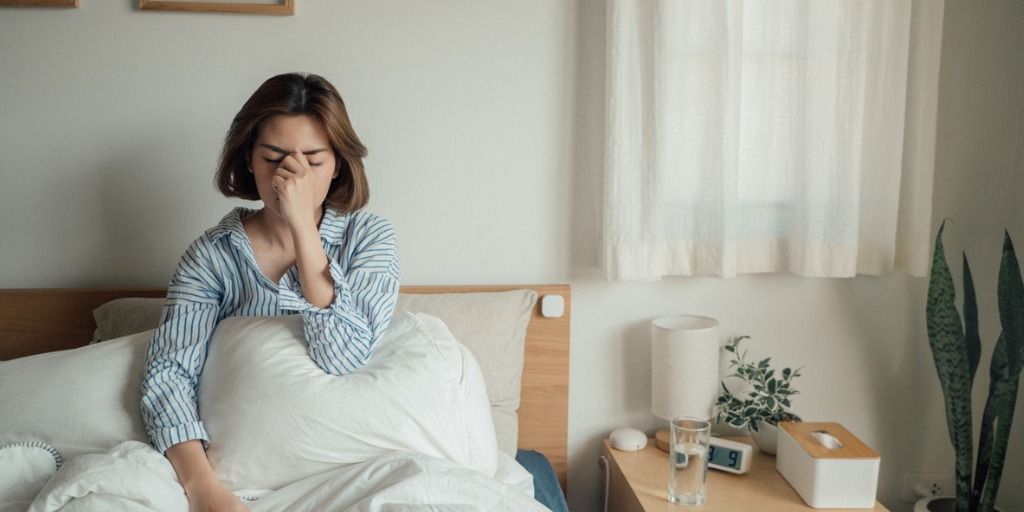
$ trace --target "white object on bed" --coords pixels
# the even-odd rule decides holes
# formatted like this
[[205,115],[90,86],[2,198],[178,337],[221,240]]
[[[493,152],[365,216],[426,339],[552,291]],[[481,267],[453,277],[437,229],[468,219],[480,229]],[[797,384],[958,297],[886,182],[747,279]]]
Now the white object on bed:
[[303,336],[301,316],[257,317],[236,317],[223,320],[213,334],[199,389],[199,411],[212,440],[207,454],[220,480],[232,489],[274,489],[345,464],[362,462],[392,451],[413,452],[451,461],[489,476],[495,475],[497,447],[485,385],[477,363],[468,349],[461,345],[438,318],[397,311],[368,364],[356,372],[342,377],[327,375],[309,357]]
[[[252,512],[309,512],[327,510],[340,510],[361,512],[394,512],[430,510],[512,510],[526,512],[546,512],[545,508],[532,498],[532,481],[528,472],[503,453],[495,479],[451,462],[419,454],[392,452],[361,463],[348,465],[305,478],[275,491],[250,493],[260,495],[255,501],[244,500]],[[82,456],[68,463],[43,489],[28,512],[49,512],[77,510],[113,510],[131,512],[188,512],[188,503],[168,460],[147,444],[130,441],[117,446],[108,453]]]
[[86,454],[72,459],[46,484],[32,503],[27,512],[68,511],[178,512],[187,512],[189,507],[186,496],[169,461],[148,444],[136,441],[126,441],[103,453]]
[[31,356],[0,362],[0,436],[0,445],[36,440],[54,446],[67,460],[84,453],[103,453],[124,440],[147,441],[139,413],[139,384],[142,376],[146,349],[153,331],[151,330],[100,344]]
[[155,329],[159,324],[166,298],[123,297],[106,302],[94,309],[92,313],[96,326],[91,343],[114,339],[146,330]]
[[247,504],[252,512],[298,512],[336,510],[349,512],[500,511],[531,512],[550,512],[530,495],[512,486],[450,462],[422,455],[393,452],[372,460],[339,468],[303,480]]
[[494,478],[499,481],[516,488],[525,494],[532,497],[535,496],[535,491],[533,475],[520,464],[512,457],[499,450],[497,461],[497,468]]
[[[526,331],[537,299],[536,292],[530,288],[498,292],[420,293],[400,293],[395,310],[429,314],[441,319],[458,340],[472,352],[482,370],[488,391],[499,449],[513,458],[517,452],[518,430],[517,411],[519,407]],[[113,339],[147,329],[154,329],[158,324],[165,299],[127,297],[107,301],[92,312],[97,325],[94,336],[96,340]]]
[[62,464],[62,457],[53,447],[41,442],[27,442],[25,443],[13,443],[0,447],[0,512],[23,512],[51,477],[55,474]]
[[499,449],[514,458],[518,447],[518,411],[520,403],[526,332],[538,297],[532,288],[499,292],[400,294],[396,309],[417,313],[425,313],[441,319],[455,337],[471,351],[479,363],[487,386]]

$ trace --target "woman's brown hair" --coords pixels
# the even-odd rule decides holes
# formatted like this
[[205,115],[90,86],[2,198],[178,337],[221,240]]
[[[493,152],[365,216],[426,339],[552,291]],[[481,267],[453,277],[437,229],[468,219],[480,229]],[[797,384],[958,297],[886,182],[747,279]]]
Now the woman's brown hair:
[[235,116],[227,133],[215,179],[217,187],[225,196],[254,200],[260,200],[254,177],[249,171],[249,159],[262,122],[276,115],[308,115],[322,123],[336,157],[338,176],[331,181],[325,202],[345,213],[360,210],[369,200],[369,190],[363,164],[367,151],[352,128],[343,100],[333,85],[321,76],[314,74],[287,73],[275,76],[265,81],[250,97]]

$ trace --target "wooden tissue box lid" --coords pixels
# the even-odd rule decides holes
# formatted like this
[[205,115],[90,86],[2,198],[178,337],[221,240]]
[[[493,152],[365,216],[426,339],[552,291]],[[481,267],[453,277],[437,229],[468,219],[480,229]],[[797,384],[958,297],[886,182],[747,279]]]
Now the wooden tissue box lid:
[[[807,454],[816,459],[880,459],[879,455],[839,424],[834,422],[780,422],[779,427],[785,430],[801,447]],[[843,445],[839,448],[829,448],[821,444],[812,434],[821,431],[837,439]]]

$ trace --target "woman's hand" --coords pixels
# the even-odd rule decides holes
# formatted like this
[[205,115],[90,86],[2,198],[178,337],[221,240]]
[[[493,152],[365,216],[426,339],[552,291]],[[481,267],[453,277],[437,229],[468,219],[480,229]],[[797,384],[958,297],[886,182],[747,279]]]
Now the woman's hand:
[[[272,186],[278,197],[278,208],[292,234],[302,294],[307,301],[317,307],[325,309],[334,301],[334,282],[329,271],[329,263],[320,240],[317,215],[319,207],[329,186],[330,177],[326,174],[316,175],[303,153],[296,151],[286,156],[281,162],[272,179]],[[318,191],[318,180],[322,182],[322,189]]]
[[316,232],[317,196],[316,183],[308,161],[302,152],[297,151],[285,156],[276,170],[272,179],[272,186],[278,197],[279,210],[289,227],[294,232],[311,227]]
[[189,512],[249,512],[249,508],[238,498],[227,489],[220,481],[214,478],[205,478],[186,488],[186,492],[189,502]]

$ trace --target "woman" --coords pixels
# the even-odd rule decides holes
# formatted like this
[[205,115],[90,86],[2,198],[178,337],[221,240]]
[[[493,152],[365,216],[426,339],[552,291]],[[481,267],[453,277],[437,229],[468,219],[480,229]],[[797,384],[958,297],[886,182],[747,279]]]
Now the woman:
[[375,344],[390,321],[399,289],[399,267],[395,235],[389,222],[361,210],[369,198],[362,160],[367,151],[353,131],[342,99],[334,87],[320,76],[291,73],[276,76],[263,83],[237,113],[227,134],[215,183],[225,196],[264,201],[261,209],[236,208],[192,243],[185,252],[170,283],[161,322],[150,343],[142,389],[141,413],[151,444],[169,458],[187,494],[192,511],[246,510],[245,506],[218,481],[204,452],[211,441],[198,414],[196,392],[207,351],[206,345],[217,323],[226,317],[302,314],[310,358],[325,372],[340,376],[357,370],[369,360]]

